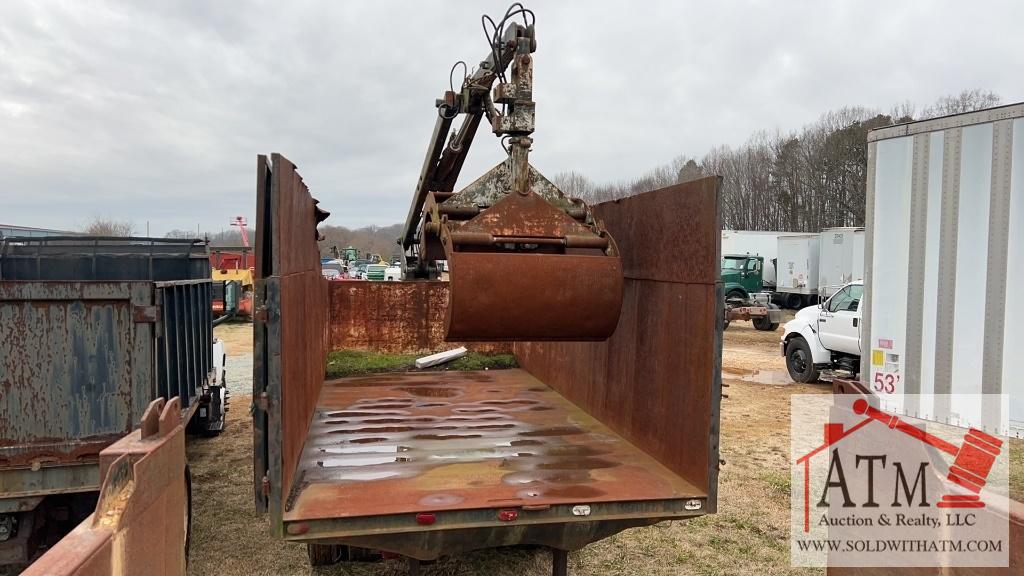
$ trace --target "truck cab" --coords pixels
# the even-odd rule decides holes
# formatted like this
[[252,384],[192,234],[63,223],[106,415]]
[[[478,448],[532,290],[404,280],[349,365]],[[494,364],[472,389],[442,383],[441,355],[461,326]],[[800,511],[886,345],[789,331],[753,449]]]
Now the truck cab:
[[760,256],[745,254],[727,254],[722,257],[721,272],[721,278],[726,299],[746,299],[751,294],[763,291],[763,275],[764,259]]
[[861,315],[860,304],[863,298],[864,286],[860,280],[845,285],[822,303],[799,310],[794,319],[785,324],[779,350],[786,360],[787,369],[792,379],[797,382],[813,382],[819,379],[821,370],[841,370],[855,375],[859,370],[861,352],[860,345]]

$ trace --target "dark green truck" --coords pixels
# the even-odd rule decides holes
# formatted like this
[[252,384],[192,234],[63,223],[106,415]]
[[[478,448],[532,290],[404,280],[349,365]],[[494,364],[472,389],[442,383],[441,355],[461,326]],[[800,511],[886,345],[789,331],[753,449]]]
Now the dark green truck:
[[775,305],[770,303],[770,293],[763,291],[763,274],[764,264],[763,257],[745,254],[727,254],[722,256],[721,275],[725,297],[724,326],[727,328],[731,320],[751,320],[756,330],[773,331],[777,329],[781,319],[781,310]]

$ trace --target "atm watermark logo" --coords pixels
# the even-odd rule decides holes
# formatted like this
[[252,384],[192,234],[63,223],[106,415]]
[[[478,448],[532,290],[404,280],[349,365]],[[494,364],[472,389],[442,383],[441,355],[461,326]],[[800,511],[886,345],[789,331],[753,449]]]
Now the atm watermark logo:
[[[795,566],[889,567],[1007,567],[1009,556],[1008,441],[998,433],[1006,430],[1005,422],[980,428],[964,428],[923,420],[884,410],[871,400],[854,395],[794,395],[792,401],[791,563]],[[959,395],[954,398],[943,398],[940,404],[949,406],[989,404],[976,395]],[[926,399],[914,399],[909,405],[935,404],[935,395]]]

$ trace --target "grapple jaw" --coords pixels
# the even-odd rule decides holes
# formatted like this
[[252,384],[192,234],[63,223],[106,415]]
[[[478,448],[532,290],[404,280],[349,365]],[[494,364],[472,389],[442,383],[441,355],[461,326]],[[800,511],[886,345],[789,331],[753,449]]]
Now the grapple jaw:
[[525,193],[510,191],[507,165],[503,162],[460,192],[442,199],[431,197],[425,217],[425,231],[435,231],[449,268],[449,300],[446,339],[457,341],[499,341],[602,340],[611,335],[617,325],[622,297],[622,271],[617,246],[583,201],[567,197],[531,166],[530,181]]

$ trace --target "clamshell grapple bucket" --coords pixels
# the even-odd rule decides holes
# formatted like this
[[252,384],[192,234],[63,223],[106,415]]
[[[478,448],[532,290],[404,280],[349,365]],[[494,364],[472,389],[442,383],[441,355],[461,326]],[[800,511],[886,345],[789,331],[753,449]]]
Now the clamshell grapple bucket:
[[[533,60],[531,54],[537,49],[531,12],[515,4],[490,37],[489,55],[471,75],[466,75],[458,93],[453,88],[436,101],[438,116],[401,242],[406,251],[407,278],[438,278],[446,260],[450,284],[446,337],[453,341],[520,341],[605,340],[615,331],[622,302],[622,268],[615,242],[582,200],[568,197],[529,164],[528,157],[533,141],[535,103],[532,99]],[[509,157],[460,191],[452,191],[481,120],[485,115]],[[460,115],[466,115],[460,130],[451,131],[451,121]],[[512,16],[522,13],[525,24],[512,23]]]
[[447,257],[450,284],[447,323],[447,339],[460,341],[535,340],[602,340],[611,335],[617,324],[622,296],[622,277],[621,264],[613,239],[595,226],[579,222],[535,193],[521,194],[512,192],[471,219],[462,223],[446,220],[442,225],[442,242]]

